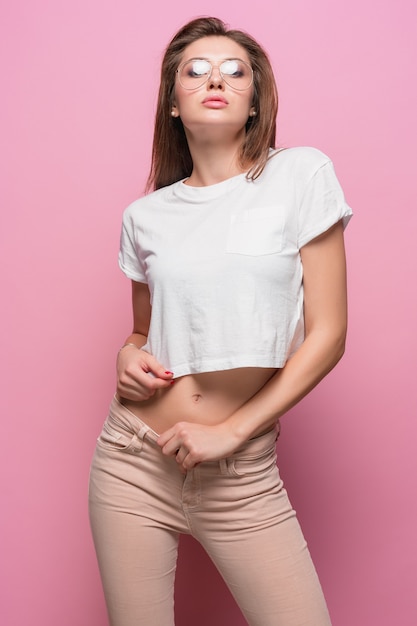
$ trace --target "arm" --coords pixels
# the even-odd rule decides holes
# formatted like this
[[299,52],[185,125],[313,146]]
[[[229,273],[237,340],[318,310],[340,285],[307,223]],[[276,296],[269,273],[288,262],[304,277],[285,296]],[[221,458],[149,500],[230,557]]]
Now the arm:
[[157,389],[168,387],[172,381],[172,373],[167,371],[154,357],[140,348],[145,345],[150,321],[151,310],[149,290],[147,284],[132,281],[133,332],[126,340],[117,357],[117,391],[120,397],[135,401],[141,401],[149,399]]
[[304,310],[306,334],[305,341],[291,359],[249,400],[224,422],[213,427],[179,424],[161,435],[159,442],[165,454],[171,454],[180,448],[177,459],[187,470],[203,460],[213,460],[229,455],[242,443],[267,428],[311,391],[328,373],[342,357],[344,350],[347,322],[346,270],[342,223],[340,222],[300,249],[304,273]]
[[343,355],[347,328],[346,268],[342,226],[339,222],[328,231],[315,239],[301,249],[304,277],[304,311],[306,335],[305,340],[300,348],[281,370],[250,400],[230,418],[229,425],[241,441],[245,440],[274,422],[303,398],[330,372]]

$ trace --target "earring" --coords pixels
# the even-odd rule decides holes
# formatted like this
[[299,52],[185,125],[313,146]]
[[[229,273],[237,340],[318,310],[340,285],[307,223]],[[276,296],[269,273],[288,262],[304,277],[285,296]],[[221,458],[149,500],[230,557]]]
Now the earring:
[[173,110],[171,110],[171,115],[172,117],[176,117],[176,112]]
[[255,110],[254,110],[250,112],[250,116],[253,117],[257,115],[255,114],[257,114]]

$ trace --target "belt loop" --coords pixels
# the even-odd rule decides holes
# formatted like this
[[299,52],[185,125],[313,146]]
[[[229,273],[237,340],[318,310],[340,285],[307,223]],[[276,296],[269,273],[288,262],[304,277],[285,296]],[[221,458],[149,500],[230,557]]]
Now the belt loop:
[[279,419],[278,419],[275,426],[276,436],[275,441],[277,441],[281,433],[281,423]]
[[156,433],[145,424],[139,429],[138,433],[138,437],[142,438],[144,442],[146,437],[146,439],[147,439],[154,444],[156,444],[158,440],[159,435]]
[[228,459],[226,458],[224,458],[219,460],[219,464],[220,472],[222,475],[227,475],[228,473]]
[[145,438],[146,434],[148,430],[148,428],[144,423],[140,428],[137,433],[137,436],[142,442]]

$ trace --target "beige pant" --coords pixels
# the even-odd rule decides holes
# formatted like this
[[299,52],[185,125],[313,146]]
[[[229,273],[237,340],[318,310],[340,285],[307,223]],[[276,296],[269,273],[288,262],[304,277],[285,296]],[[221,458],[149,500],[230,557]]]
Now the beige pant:
[[172,626],[174,622],[174,606],[173,593],[179,533],[190,534],[200,542],[219,570],[250,626],[329,626],[330,621],[320,585],[303,536],[277,470],[275,445],[277,432],[271,431],[246,443],[232,456],[218,462],[201,463],[184,476],[179,472],[175,459],[163,456],[156,442],[158,435],[114,398],[97,444],[91,470],[90,489],[90,519],[111,626]]

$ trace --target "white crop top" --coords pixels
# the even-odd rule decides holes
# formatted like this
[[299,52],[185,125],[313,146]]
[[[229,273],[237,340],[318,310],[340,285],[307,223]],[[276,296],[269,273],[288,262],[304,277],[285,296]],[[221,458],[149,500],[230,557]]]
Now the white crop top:
[[245,173],[216,184],[204,187],[191,187],[179,181],[134,201],[124,212],[119,259],[119,265],[128,278],[148,284],[151,296],[152,313],[147,342],[144,348],[177,377],[188,374],[245,367],[280,368],[304,341],[303,299],[303,273],[299,249],[342,219],[345,227],[352,214],[328,157],[314,148],[299,147],[271,152],[271,156],[261,176],[254,181],[247,180]]

